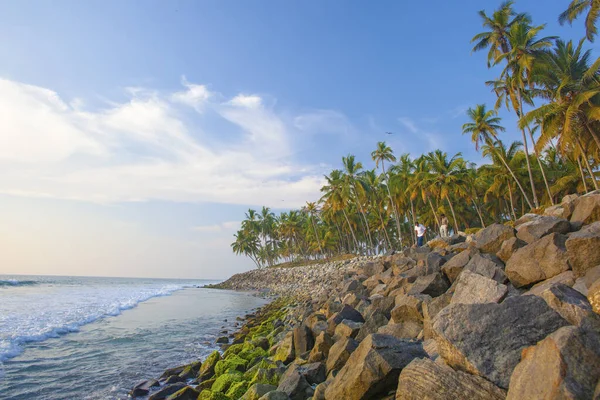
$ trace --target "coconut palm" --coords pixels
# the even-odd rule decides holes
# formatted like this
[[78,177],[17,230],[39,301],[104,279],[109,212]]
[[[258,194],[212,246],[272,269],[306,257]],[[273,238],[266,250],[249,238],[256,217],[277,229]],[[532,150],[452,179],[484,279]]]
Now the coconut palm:
[[352,193],[354,202],[361,214],[366,231],[366,235],[370,245],[373,249],[373,243],[368,222],[361,200],[361,196],[365,191],[365,187],[361,185],[358,177],[363,167],[362,162],[356,162],[354,155],[350,154],[347,156],[342,158],[342,163],[344,167],[344,179],[346,184],[350,189],[350,193]]
[[586,21],[585,19],[586,37],[592,43],[597,32],[596,24],[600,15],[600,0],[573,0],[565,11],[560,14],[558,19],[560,24],[563,25],[566,21],[570,24],[580,15],[587,11]]

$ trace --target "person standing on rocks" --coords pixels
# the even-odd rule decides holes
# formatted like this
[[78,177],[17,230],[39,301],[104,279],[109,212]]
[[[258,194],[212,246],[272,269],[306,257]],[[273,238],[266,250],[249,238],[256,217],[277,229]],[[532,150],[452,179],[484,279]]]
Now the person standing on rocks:
[[421,224],[417,221],[416,220],[414,230],[416,231],[417,235],[417,246],[419,247],[423,246],[425,231],[426,233],[426,227]]
[[449,221],[445,214],[441,214],[441,215],[440,236],[443,238],[448,237],[448,229]]

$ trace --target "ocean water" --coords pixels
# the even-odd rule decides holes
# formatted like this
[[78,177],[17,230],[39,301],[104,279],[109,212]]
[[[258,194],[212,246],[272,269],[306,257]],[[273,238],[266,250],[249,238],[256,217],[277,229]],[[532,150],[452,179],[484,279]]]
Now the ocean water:
[[215,281],[112,278],[28,276],[0,276],[0,399],[32,399],[47,400],[70,399],[126,399],[128,392],[136,381],[160,376],[165,369],[203,358],[218,347],[213,343],[223,329],[234,331],[235,318],[266,304],[265,300],[246,293],[200,288]]

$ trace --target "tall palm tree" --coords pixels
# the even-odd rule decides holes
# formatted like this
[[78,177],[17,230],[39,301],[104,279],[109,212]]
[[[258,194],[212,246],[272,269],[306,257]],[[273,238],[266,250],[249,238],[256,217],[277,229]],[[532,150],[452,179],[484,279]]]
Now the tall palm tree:
[[[462,128],[463,134],[470,133],[472,142],[474,142],[477,150],[479,149],[479,143],[484,143],[489,146],[493,147],[493,142],[498,140],[498,132],[506,131],[504,127],[500,125],[501,118],[497,116],[497,111],[493,110],[487,110],[485,104],[478,104],[474,109],[470,107],[467,113],[472,122],[465,123]],[[530,208],[533,208],[532,204],[518,179],[504,158],[502,154],[499,154],[499,158],[504,164],[506,168],[510,173],[518,186],[523,196]]]
[[371,153],[371,157],[376,163],[376,168],[379,168],[379,163],[381,163],[382,173],[384,178],[386,182],[385,186],[387,190],[390,203],[395,218],[397,231],[400,242],[402,242],[402,235],[400,225],[400,221],[396,205],[392,197],[390,189],[389,180],[386,172],[385,165],[385,161],[396,162],[396,158],[393,154],[392,149],[383,142],[377,142],[377,149]]
[[521,22],[527,22],[531,19],[527,14],[523,13],[516,14],[512,7],[515,1],[504,1],[496,11],[494,11],[491,17],[487,16],[484,10],[479,11],[483,27],[490,30],[475,35],[470,41],[475,44],[472,50],[474,52],[489,48],[487,64],[490,67],[498,63],[499,57],[509,51],[509,42],[507,37],[508,33],[512,26]]
[[[363,167],[362,162],[356,162],[354,155],[350,154],[348,156],[342,157],[342,161],[344,168],[346,185],[347,184],[353,193],[353,199],[363,219],[366,230],[367,238],[372,249],[373,247],[373,243],[368,222],[361,200],[361,194],[364,193],[364,186],[361,186],[358,177]],[[359,188],[361,189],[359,194]]]
[[325,176],[327,184],[320,189],[324,193],[321,200],[329,204],[329,206],[333,212],[337,211],[341,211],[347,224],[355,245],[355,250],[359,251],[360,247],[350,221],[346,212],[347,202],[350,195],[348,191],[348,187],[344,185],[343,174],[341,170],[334,170],[330,172],[329,176]]
[[586,38],[592,43],[597,32],[596,24],[600,15],[600,0],[573,0],[565,11],[560,14],[558,19],[560,24],[562,25],[567,21],[570,25],[579,15],[583,14],[587,9],[588,14],[587,14],[585,23],[586,31]]
[[231,246],[235,254],[243,254],[247,256],[256,264],[257,268],[262,267],[257,257],[259,249],[259,241],[257,236],[251,232],[241,229],[243,230],[238,231],[234,236],[236,240],[231,244]]
[[306,211],[308,215],[308,217],[313,228],[315,236],[315,240],[317,241],[319,251],[323,257],[323,250],[320,243],[315,222],[314,223],[313,217],[318,214],[318,208],[315,202],[307,202],[305,208]]

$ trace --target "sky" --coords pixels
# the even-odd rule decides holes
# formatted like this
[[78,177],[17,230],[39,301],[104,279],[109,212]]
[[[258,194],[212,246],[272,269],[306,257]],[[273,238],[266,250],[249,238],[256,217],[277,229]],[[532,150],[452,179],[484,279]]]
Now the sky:
[[[279,1],[111,0],[0,0],[0,274],[28,274],[219,279],[254,268],[251,260],[232,254],[230,244],[247,208],[271,207],[277,213],[319,199],[324,174],[341,166],[341,157],[352,153],[368,168],[374,167],[369,154],[383,140],[397,153],[417,155],[439,148],[451,155],[460,152],[471,161],[482,162],[469,139],[460,133],[467,109],[479,103],[493,104],[495,98],[483,82],[495,78],[500,71],[486,69],[486,53],[471,54],[470,38],[483,30],[477,11],[483,8],[490,14],[501,2],[476,0],[412,2],[403,1],[293,0]],[[559,0],[517,0],[516,10],[530,13],[536,24],[547,23],[545,34],[575,40],[583,36],[582,23],[562,27],[555,21],[569,1]],[[513,116],[502,112],[507,130],[503,140],[519,140]]]

